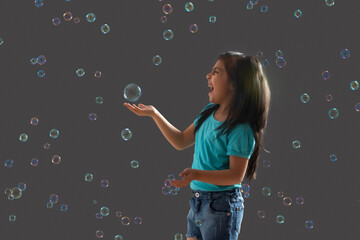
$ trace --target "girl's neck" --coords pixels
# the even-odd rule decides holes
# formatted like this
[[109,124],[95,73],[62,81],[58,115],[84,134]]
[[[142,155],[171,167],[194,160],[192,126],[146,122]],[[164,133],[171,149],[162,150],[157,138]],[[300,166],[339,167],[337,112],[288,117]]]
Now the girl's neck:
[[228,115],[228,114],[221,113],[218,108],[214,113],[214,118],[219,121],[225,121]]

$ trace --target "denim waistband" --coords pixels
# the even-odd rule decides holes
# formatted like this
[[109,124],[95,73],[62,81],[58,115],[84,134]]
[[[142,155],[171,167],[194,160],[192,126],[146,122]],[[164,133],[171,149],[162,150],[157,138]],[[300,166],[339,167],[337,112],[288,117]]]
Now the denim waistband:
[[192,191],[192,195],[199,199],[210,199],[218,197],[222,195],[233,196],[239,193],[241,194],[241,192],[240,188],[235,188],[231,190],[217,191],[208,191],[194,190],[190,190]]

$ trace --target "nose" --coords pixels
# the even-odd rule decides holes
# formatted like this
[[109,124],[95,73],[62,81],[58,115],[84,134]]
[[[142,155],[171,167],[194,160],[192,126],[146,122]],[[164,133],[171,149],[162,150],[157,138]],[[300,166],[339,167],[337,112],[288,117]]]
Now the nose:
[[209,76],[211,75],[209,74],[207,74],[206,77],[207,80],[210,80]]

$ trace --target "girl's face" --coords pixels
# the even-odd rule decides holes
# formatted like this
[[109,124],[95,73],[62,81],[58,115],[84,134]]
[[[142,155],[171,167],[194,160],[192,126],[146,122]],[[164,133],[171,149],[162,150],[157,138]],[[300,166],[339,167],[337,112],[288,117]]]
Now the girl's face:
[[230,103],[232,95],[232,91],[234,90],[233,86],[228,81],[228,76],[224,65],[221,60],[217,60],[217,61],[212,70],[206,77],[208,81],[208,85],[212,86],[213,90],[209,92],[210,102],[221,105],[226,106]]

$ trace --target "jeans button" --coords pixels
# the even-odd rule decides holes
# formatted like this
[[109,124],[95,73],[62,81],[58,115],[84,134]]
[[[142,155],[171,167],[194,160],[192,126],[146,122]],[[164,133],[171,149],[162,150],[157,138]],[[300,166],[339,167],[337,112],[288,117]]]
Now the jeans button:
[[195,196],[198,197],[199,197],[199,193],[195,193]]

